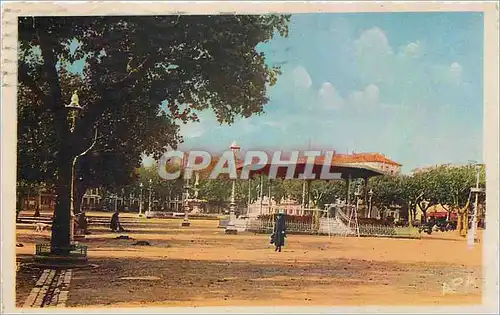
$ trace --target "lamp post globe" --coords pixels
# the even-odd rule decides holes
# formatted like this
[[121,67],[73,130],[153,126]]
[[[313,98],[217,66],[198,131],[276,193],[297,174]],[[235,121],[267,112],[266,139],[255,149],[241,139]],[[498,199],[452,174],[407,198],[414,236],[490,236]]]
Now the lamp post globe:
[[70,104],[69,104],[65,106],[68,111],[68,119],[70,124],[70,128],[71,132],[73,132],[76,124],[76,119],[79,114],[83,109],[83,107],[81,107],[79,103],[79,99],[77,91],[75,90],[72,95]]

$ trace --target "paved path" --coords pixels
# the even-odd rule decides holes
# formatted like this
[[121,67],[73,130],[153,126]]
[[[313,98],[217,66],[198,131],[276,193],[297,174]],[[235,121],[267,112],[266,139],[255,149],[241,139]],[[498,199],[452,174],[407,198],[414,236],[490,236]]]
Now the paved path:
[[71,281],[72,271],[71,269],[54,270],[55,269],[45,269],[24,303],[23,307],[26,308],[33,307],[37,308],[46,307],[65,307],[68,298],[70,281]]

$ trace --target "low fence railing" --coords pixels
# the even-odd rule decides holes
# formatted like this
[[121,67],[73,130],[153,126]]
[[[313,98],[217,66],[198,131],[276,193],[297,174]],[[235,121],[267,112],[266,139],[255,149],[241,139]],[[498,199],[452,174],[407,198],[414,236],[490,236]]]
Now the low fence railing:
[[[287,232],[293,234],[320,234],[336,236],[356,236],[357,234],[352,227],[348,227],[340,218],[321,218],[319,226],[316,228],[314,224],[308,223],[299,223],[294,222],[286,223]],[[369,225],[361,224],[359,227],[359,235],[366,237],[382,237],[421,238],[417,228],[403,227],[380,225]],[[273,230],[273,222],[254,219],[247,222],[246,230],[250,232],[271,234]]]
[[[261,233],[268,233],[268,234],[272,233],[274,226],[274,222],[270,221],[263,221],[257,219],[249,221],[246,228],[247,231]],[[286,223],[286,229],[288,233],[305,233],[309,234],[309,233],[313,234],[318,232],[318,229],[315,229],[313,223],[295,222]]]
[[58,250],[65,252],[69,255],[72,256],[79,256],[86,257],[88,248],[87,246],[79,244],[73,244],[71,245],[67,248],[53,248],[52,249],[51,244],[36,244],[35,247],[35,255],[40,256],[49,256],[52,254],[53,250],[57,251]]
[[397,237],[416,238],[420,238],[420,234],[417,228],[407,227],[386,226],[382,225],[366,225],[362,224],[364,225],[359,225],[360,236],[370,236],[377,237],[375,236],[388,237]]

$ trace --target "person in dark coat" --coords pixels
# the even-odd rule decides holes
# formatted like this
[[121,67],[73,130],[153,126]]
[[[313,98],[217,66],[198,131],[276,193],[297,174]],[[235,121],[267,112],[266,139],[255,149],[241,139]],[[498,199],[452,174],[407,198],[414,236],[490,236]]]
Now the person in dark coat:
[[284,214],[280,213],[277,216],[276,221],[274,227],[273,233],[271,236],[271,243],[275,245],[275,251],[280,252],[282,248],[285,244],[286,232],[286,227]]
[[119,212],[117,209],[112,216],[111,218],[110,227],[113,232],[123,232],[125,231],[121,225],[119,221]]
[[88,230],[88,223],[89,223],[84,210],[82,210],[80,214],[78,216],[78,226],[83,233],[83,234],[88,235],[91,233]]

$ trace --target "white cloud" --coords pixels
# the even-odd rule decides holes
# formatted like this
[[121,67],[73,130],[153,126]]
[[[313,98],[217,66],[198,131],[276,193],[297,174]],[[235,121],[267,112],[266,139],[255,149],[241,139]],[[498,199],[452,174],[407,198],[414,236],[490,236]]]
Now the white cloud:
[[364,96],[366,100],[369,104],[377,104],[379,100],[379,90],[377,86],[373,84],[372,84],[368,86],[367,86],[364,91]]
[[177,121],[180,127],[180,135],[185,139],[196,138],[200,138],[206,133],[221,127],[217,120],[215,113],[211,110],[205,110],[197,112],[197,114],[199,121],[197,122],[189,122],[185,124],[180,121]]
[[450,79],[453,84],[459,85],[461,81],[462,74],[463,68],[458,62],[454,62],[450,65],[449,69],[449,73]]
[[302,66],[298,66],[294,68],[293,73],[293,81],[296,88],[308,89],[312,86],[312,81],[310,76],[306,69]]
[[460,74],[462,70],[462,66],[457,62],[453,62],[450,66],[450,70],[452,73],[456,73]]
[[386,80],[388,75],[387,71],[393,61],[393,51],[388,41],[386,34],[379,28],[375,27],[367,30],[362,33],[359,38],[354,41],[354,43],[357,71],[364,83],[378,83]]
[[329,109],[333,109],[338,108],[344,105],[344,101],[333,85],[329,82],[325,82],[321,87],[318,92],[318,99],[321,104],[326,108]]
[[359,105],[362,103],[363,97],[363,92],[359,91],[353,91],[349,96],[349,102],[352,104]]
[[422,47],[419,41],[415,41],[417,42],[412,42],[408,44],[401,47],[400,50],[400,54],[405,57],[415,57],[420,55],[421,53]]
[[[394,54],[387,37],[382,29],[375,27],[364,31],[352,44],[355,49],[354,60],[358,77],[364,85],[375,84],[379,88],[389,91],[384,102],[392,104],[412,104],[417,100],[429,98],[435,88],[436,84],[446,84],[449,88],[460,85],[463,81],[464,72],[462,66],[457,62],[441,63],[436,61],[432,63],[432,57],[425,55],[425,42],[413,39],[398,48]],[[352,92],[349,96],[349,102],[358,103],[362,102],[377,103],[378,95],[376,89],[369,91]],[[372,95],[369,97],[363,96],[362,93]],[[438,94],[437,99],[445,96]]]
[[393,53],[388,41],[386,34],[378,27],[374,27],[363,32],[360,36],[355,42],[356,54],[359,56],[367,55],[372,56],[377,55],[381,56],[386,55],[390,55]]
[[460,78],[462,71],[462,66],[457,62],[453,62],[450,66],[449,70],[450,72],[454,78]]
[[379,88],[375,84],[371,84],[365,87],[364,89],[351,92],[347,98],[348,99],[344,99],[336,89],[330,82],[325,82],[319,90],[318,93],[318,100],[322,106],[326,109],[337,109],[343,106],[353,106],[358,107],[365,108],[366,106],[373,107],[379,104]]
[[365,107],[366,105],[371,107],[376,106],[379,102],[379,90],[377,86],[373,84],[369,84],[364,90],[352,92],[349,96],[349,104],[360,107],[361,106]]
[[433,84],[447,84],[453,86],[457,86],[462,82],[463,72],[463,66],[457,62],[454,62],[448,65],[434,65],[430,67],[430,74]]

